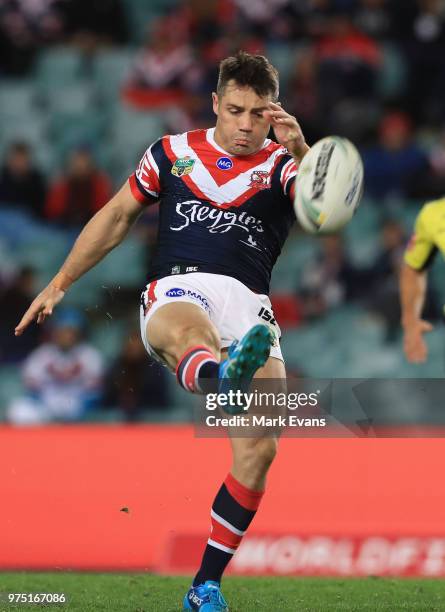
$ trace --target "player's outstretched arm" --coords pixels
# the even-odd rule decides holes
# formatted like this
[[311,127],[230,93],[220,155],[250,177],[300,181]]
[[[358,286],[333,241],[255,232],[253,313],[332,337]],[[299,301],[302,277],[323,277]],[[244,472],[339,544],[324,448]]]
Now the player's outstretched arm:
[[402,316],[402,324],[404,335],[403,345],[405,354],[408,361],[412,363],[420,363],[425,361],[427,357],[427,346],[424,339],[423,334],[432,330],[433,326],[428,322],[422,319],[421,316],[425,300],[427,281],[427,272],[424,270],[420,271],[413,268],[404,262],[402,265],[400,277],[400,297]]
[[63,298],[69,286],[104,258],[106,254],[119,244],[124,239],[135,220],[144,209],[144,205],[138,202],[133,196],[128,182],[126,182],[116,195],[89,221],[80,234],[67,258],[58,273],[49,284],[34,300],[15,329],[15,336],[20,336],[34,319],[39,325],[52,313],[54,308]]

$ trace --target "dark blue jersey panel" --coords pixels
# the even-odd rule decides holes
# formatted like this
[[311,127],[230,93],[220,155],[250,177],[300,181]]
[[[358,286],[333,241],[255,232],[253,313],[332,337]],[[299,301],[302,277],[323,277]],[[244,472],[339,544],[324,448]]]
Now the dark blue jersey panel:
[[[268,294],[272,269],[285,241],[295,217],[289,194],[285,196],[280,176],[284,165],[291,159],[289,155],[282,155],[268,180],[267,187],[262,186],[252,189],[252,194],[245,202],[226,208],[221,207],[200,194],[193,184],[184,180],[184,168],[191,168],[188,159],[173,160],[164,138],[152,147],[151,152],[158,167],[161,187],[159,214],[158,240],[149,271],[148,282],[170,275],[195,271],[220,274],[234,277],[254,291],[263,294]],[[253,170],[251,184],[255,184],[257,176]],[[262,180],[261,173],[257,173]]]

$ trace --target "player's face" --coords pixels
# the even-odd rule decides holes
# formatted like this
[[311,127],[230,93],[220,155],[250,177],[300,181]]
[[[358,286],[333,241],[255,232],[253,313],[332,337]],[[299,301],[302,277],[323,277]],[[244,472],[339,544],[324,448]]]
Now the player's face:
[[248,155],[256,152],[261,149],[270,129],[270,120],[268,115],[269,105],[272,100],[271,96],[259,97],[252,88],[238,85],[235,81],[229,81],[222,96],[213,93],[213,109],[217,117],[215,136],[215,141],[231,155]]

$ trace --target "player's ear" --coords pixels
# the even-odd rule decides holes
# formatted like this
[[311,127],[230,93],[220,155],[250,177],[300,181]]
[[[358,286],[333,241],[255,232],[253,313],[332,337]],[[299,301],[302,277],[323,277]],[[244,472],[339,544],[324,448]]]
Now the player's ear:
[[216,92],[212,92],[212,96],[213,110],[216,115],[218,115],[218,96]]

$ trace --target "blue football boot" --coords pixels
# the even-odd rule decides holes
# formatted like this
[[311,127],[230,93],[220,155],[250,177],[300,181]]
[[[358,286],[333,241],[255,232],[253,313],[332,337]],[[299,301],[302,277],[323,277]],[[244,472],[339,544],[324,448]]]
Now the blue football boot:
[[[219,368],[219,377],[220,381],[219,388],[219,393],[227,393],[231,390],[235,392],[239,390],[246,393],[256,371],[265,364],[269,356],[271,346],[273,342],[273,334],[266,325],[258,324],[250,329],[239,342],[236,341],[229,347],[227,359],[221,362]],[[224,407],[225,411],[230,414],[237,414],[243,412],[243,405],[229,406]]]
[[208,612],[229,612],[228,606],[221,593],[219,583],[214,581],[209,580],[204,583],[194,587],[192,586],[184,597],[183,606],[183,611]]

